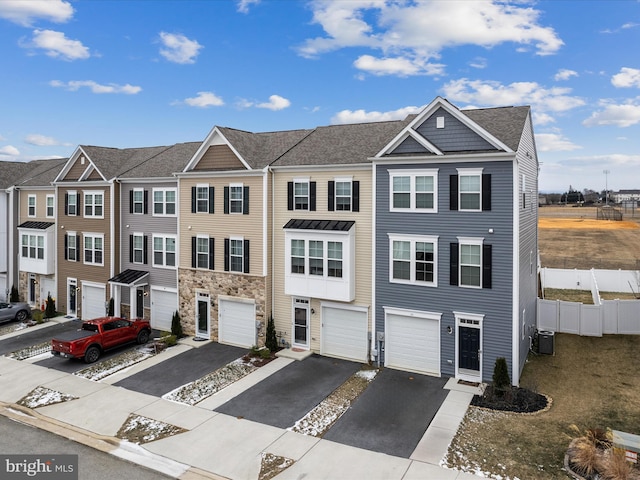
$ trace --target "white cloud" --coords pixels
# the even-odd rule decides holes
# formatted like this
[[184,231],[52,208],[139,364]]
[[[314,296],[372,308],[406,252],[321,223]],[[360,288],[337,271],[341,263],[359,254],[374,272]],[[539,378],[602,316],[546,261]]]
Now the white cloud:
[[571,77],[578,76],[578,74],[576,71],[567,69],[560,69],[556,74],[553,79],[557,81],[564,80],[569,80]]
[[546,125],[555,122],[555,118],[548,114],[535,111],[533,111],[532,114],[533,121],[534,125]]
[[211,107],[220,106],[224,105],[224,101],[218,96],[211,92],[206,92],[198,92],[196,97],[187,98],[182,102],[175,102],[178,103],[183,103],[189,106],[200,108],[206,108]]
[[619,73],[612,77],[611,82],[614,86],[619,88],[632,87],[636,87],[640,88],[640,70],[632,68],[626,67],[622,67]]
[[571,151],[581,149],[582,147],[575,144],[562,135],[553,133],[541,133],[535,135],[537,150],[542,152],[553,151]]
[[35,20],[40,19],[53,22],[60,23],[66,22],[72,18],[74,10],[69,2],[61,0],[4,0],[0,2],[0,18],[3,18],[23,26],[30,26]]
[[84,87],[89,88],[92,93],[101,94],[109,93],[124,94],[136,94],[143,90],[141,87],[128,84],[124,85],[111,84],[103,85],[91,80],[62,82],[57,80],[50,81],[50,86],[58,88],[63,88],[69,91],[76,91]]
[[611,153],[613,154],[596,155],[592,156],[574,157],[560,161],[561,164],[566,165],[574,163],[577,163],[583,166],[590,165],[604,166],[633,167],[637,166],[640,167],[640,154],[634,155]]
[[249,8],[253,5],[255,5],[259,4],[261,0],[238,0],[238,4],[237,11],[241,13],[245,13],[245,14],[249,12]]
[[25,143],[37,146],[48,146],[69,145],[60,142],[54,138],[46,136],[39,134],[30,134],[25,137]]
[[[443,88],[444,95],[453,102],[463,102],[485,106],[531,105],[534,112],[540,113],[557,112],[564,112],[585,104],[584,100],[579,97],[571,96],[571,88],[562,87],[545,88],[535,82],[516,82],[506,85],[493,81],[471,80],[464,78],[449,82]],[[549,116],[543,118],[548,122],[552,120]]]
[[[397,73],[402,75],[415,74],[439,74],[441,69],[408,69],[407,64],[422,66],[428,65],[430,59],[438,59],[444,49],[464,45],[476,45],[489,48],[508,42],[535,49],[538,55],[548,55],[554,53],[564,44],[553,29],[539,24],[540,11],[528,6],[524,7],[499,1],[477,0],[470,2],[436,1],[402,2],[394,0],[354,0],[347,2],[340,0],[315,0],[311,5],[313,12],[313,22],[320,25],[325,31],[325,36],[309,39],[297,49],[301,55],[310,58],[328,52],[348,47],[366,47],[381,52],[379,62],[392,58],[405,60],[397,63]],[[361,57],[355,67],[372,66],[373,60]],[[392,74],[393,63],[382,63],[385,73]],[[376,70],[377,74],[381,74],[382,70]]]
[[376,111],[366,112],[365,110],[361,109],[353,111],[351,110],[342,110],[332,117],[331,124],[347,124],[371,122],[379,122],[384,121],[401,120],[405,118],[409,115],[419,113],[423,107],[409,106],[400,109],[386,112],[380,112]]
[[0,155],[15,156],[21,155],[20,154],[19,150],[15,147],[11,145],[6,145],[8,146],[0,147]]
[[638,99],[634,99],[625,104],[615,104],[608,101],[601,101],[602,110],[593,112],[591,116],[582,122],[584,126],[590,127],[597,126],[603,126],[610,125],[625,128],[640,123],[640,104],[638,104]]
[[378,76],[387,75],[409,76],[426,74],[429,75],[440,75],[444,73],[444,65],[440,64],[426,63],[417,60],[404,57],[386,58],[376,58],[370,55],[362,55],[354,62],[354,66],[358,69]]
[[67,39],[64,33],[51,30],[34,30],[31,42],[21,42],[21,46],[25,48],[32,48],[44,50],[46,55],[51,57],[70,61],[89,58],[90,54],[89,49],[78,40]]
[[160,49],[160,54],[168,60],[168,61],[181,64],[190,64],[195,63],[195,59],[198,55],[203,46],[199,44],[196,40],[192,40],[183,35],[164,32],[160,32],[160,40],[164,47]]
[[476,57],[476,58],[469,62],[469,65],[474,68],[481,69],[483,69],[487,67],[487,59],[483,57]]
[[271,95],[269,98],[269,102],[264,102],[258,103],[245,99],[241,99],[236,102],[236,106],[241,109],[244,109],[253,107],[258,108],[269,109],[274,111],[281,110],[287,108],[291,105],[291,102],[287,99],[278,95]]

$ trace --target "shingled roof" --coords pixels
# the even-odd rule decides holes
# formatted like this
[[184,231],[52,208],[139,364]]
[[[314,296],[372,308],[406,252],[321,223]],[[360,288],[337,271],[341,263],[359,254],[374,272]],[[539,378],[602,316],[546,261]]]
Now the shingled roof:
[[16,179],[19,179],[29,171],[29,164],[25,162],[18,162],[0,161],[0,189],[6,189],[16,184]]
[[143,162],[138,164],[121,174],[121,178],[134,178],[171,177],[173,173],[182,171],[186,165],[191,159],[200,146],[202,142],[189,142],[172,145],[153,155]]
[[145,147],[139,148],[127,148],[123,149],[97,146],[82,145],[80,146],[107,181],[117,177],[143,162],[169,148],[168,146]]
[[15,185],[22,187],[35,186],[50,186],[57,176],[68,160],[67,158],[59,158],[55,159],[47,159],[35,160],[28,162],[29,167],[26,173],[15,181]]
[[530,110],[530,106],[520,106],[502,107],[482,109],[462,110],[461,112],[504,143],[513,150],[517,151],[521,139],[524,126]]

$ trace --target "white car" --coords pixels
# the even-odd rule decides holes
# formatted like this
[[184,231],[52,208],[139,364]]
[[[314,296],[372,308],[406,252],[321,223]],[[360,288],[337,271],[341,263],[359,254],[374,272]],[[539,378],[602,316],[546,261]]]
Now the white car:
[[12,303],[0,302],[0,323],[8,322],[14,320],[20,321],[20,322],[24,321],[31,316],[31,308],[28,304],[24,303]]

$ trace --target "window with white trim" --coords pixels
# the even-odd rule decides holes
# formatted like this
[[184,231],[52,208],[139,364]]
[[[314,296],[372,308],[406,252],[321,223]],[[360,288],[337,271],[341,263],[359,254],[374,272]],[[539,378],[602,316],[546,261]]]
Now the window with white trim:
[[339,179],[335,181],[335,211],[351,211],[352,199],[352,184],[351,180],[339,180]]
[[458,169],[459,195],[459,211],[482,211],[482,169]]
[[21,237],[21,255],[23,258],[38,259],[44,259],[44,235],[22,234]]
[[243,213],[243,184],[231,184],[229,187],[229,213]]
[[469,243],[467,239],[466,243],[460,242],[460,263],[459,261],[460,286],[475,287],[482,287],[482,242]]
[[307,271],[309,275],[324,277],[342,278],[343,274],[343,242],[322,240],[313,240],[291,239],[290,259],[291,267],[291,273],[304,275]]
[[196,213],[209,213],[209,185],[196,185]]
[[342,242],[327,241],[327,276],[337,278],[342,278],[343,272],[343,252],[343,246]]
[[35,217],[36,215],[36,196],[34,195],[28,195],[28,204],[27,202],[28,217]]
[[103,265],[103,234],[84,234],[84,264]]
[[144,235],[140,233],[133,233],[132,239],[133,263],[140,264],[144,263]]
[[160,188],[153,188],[153,216],[176,216],[176,188],[168,188],[164,189]]
[[78,195],[75,191],[69,191],[65,197],[67,204],[67,210],[66,214],[69,216],[75,216],[79,213],[77,211]]
[[244,272],[244,238],[229,238],[229,270],[235,272]]
[[53,218],[55,215],[55,196],[53,195],[46,195],[46,217],[49,218]]
[[166,267],[176,267],[176,237],[174,236],[153,235],[153,266]]
[[406,283],[422,285],[437,286],[437,236],[400,235],[390,234],[390,283]]
[[291,239],[291,273],[298,274],[305,274],[305,241],[298,239]]
[[197,240],[196,261],[196,267],[199,268],[209,269],[209,237],[198,236],[196,242]]
[[84,217],[104,218],[103,208],[104,194],[100,192],[84,192]]
[[423,169],[419,170],[389,170],[391,195],[390,202],[390,211],[404,211],[428,213],[431,212],[437,212],[437,195],[438,173],[438,169]]
[[75,232],[68,232],[65,236],[66,250],[66,259],[70,261],[78,261],[77,248],[78,248],[77,241],[77,237]]
[[132,213],[137,214],[144,214],[144,190],[140,188],[141,189],[135,188],[137,189],[133,189],[132,198],[132,204],[133,206]]
[[304,181],[297,180],[293,182],[294,193],[293,191],[294,205],[294,210],[309,210],[309,181]]

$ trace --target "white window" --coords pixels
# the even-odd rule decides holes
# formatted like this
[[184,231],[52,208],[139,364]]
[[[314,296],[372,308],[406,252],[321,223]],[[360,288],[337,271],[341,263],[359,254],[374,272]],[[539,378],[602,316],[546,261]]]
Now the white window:
[[405,211],[429,213],[430,212],[437,212],[437,187],[438,169],[423,169],[421,170],[389,170],[391,191],[390,208],[391,211]]
[[209,237],[202,236],[198,236],[196,245],[197,249],[196,250],[197,260],[196,267],[199,268],[209,269]]
[[196,213],[209,213],[209,185],[197,185],[196,190]]
[[[134,189],[132,197],[133,207],[133,214],[144,214],[144,189]],[[85,207],[86,210],[86,204]]]
[[291,273],[296,274],[309,275],[321,277],[343,278],[343,243],[338,241],[316,240],[291,239],[290,247],[291,247],[290,253]]
[[482,247],[483,243],[482,239],[475,239],[459,238],[459,286],[482,288]]
[[84,264],[103,265],[103,235],[99,234],[84,234]]
[[459,195],[459,211],[482,211],[482,200],[481,196],[482,188],[482,169],[458,169]]
[[244,238],[230,238],[229,243],[229,267],[230,271],[239,272],[244,272]]
[[335,184],[335,211],[351,211],[352,207],[352,184],[351,180],[346,180],[336,179]]
[[437,286],[437,236],[400,235],[390,234],[390,282],[395,283],[407,283],[433,286]]
[[298,239],[291,239],[291,273],[298,274],[305,274],[305,241]]
[[243,213],[243,184],[232,184],[229,188],[229,213]]
[[153,235],[153,266],[176,267],[176,236],[159,236]]
[[36,196],[34,195],[28,195],[28,216],[31,217],[35,217],[36,215]]
[[55,196],[53,195],[47,195],[46,198],[46,217],[51,218],[55,217]]
[[327,244],[327,259],[328,269],[327,273],[329,277],[342,278],[343,271],[342,248],[343,245],[342,242],[336,242],[328,241]]
[[133,263],[141,264],[144,263],[144,235],[140,233],[134,233],[133,236],[132,248],[133,250]]
[[309,210],[309,180],[294,180],[293,190],[294,202],[294,210]]
[[67,200],[67,215],[71,216],[75,216],[78,214],[77,209],[77,201],[78,197],[75,191],[69,191],[66,196]]
[[309,240],[309,260],[308,258],[309,265],[309,274],[323,276],[324,272],[323,265],[324,267],[324,253],[323,242],[319,241]]
[[104,198],[103,193],[99,192],[84,192],[84,216],[89,217],[104,218],[103,209],[103,202]]
[[44,259],[44,235],[37,235],[21,234],[21,255],[23,258],[38,259]]
[[159,189],[153,188],[153,215],[158,216],[172,216],[176,215],[176,189]]
[[77,238],[75,232],[67,232],[67,259],[70,261],[77,261]]

